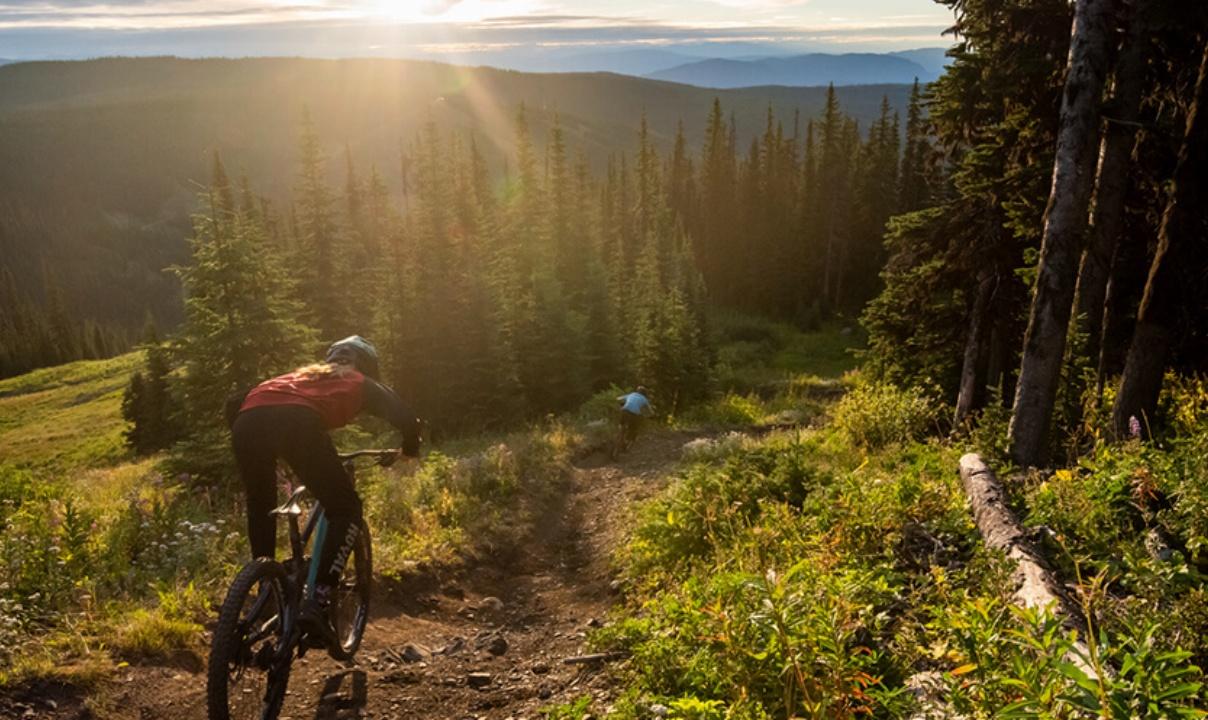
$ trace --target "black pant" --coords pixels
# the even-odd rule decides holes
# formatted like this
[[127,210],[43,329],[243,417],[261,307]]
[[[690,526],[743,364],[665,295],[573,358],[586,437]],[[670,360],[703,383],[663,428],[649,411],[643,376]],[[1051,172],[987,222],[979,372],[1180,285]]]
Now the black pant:
[[318,414],[303,406],[281,405],[257,407],[239,413],[232,426],[233,447],[246,493],[248,531],[253,557],[274,557],[276,541],[276,523],[270,512],[276,505],[276,463],[279,458],[286,461],[301,482],[323,506],[329,523],[326,540],[322,549],[320,569],[327,575],[319,581],[335,585],[363,523],[361,502],[346,473],[329,436]]

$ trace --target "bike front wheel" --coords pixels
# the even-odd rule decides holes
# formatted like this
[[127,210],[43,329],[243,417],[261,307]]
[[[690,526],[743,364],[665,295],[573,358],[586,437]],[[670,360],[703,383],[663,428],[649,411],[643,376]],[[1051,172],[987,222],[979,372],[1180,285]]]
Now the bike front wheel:
[[285,695],[291,664],[289,641],[296,615],[296,606],[284,568],[273,560],[261,558],[246,565],[233,582],[221,607],[211,646],[207,679],[208,720],[275,720],[280,712]]
[[332,608],[332,621],[342,652],[347,656],[354,655],[362,640],[369,616],[372,569],[371,546],[368,528],[363,525],[345,566]]

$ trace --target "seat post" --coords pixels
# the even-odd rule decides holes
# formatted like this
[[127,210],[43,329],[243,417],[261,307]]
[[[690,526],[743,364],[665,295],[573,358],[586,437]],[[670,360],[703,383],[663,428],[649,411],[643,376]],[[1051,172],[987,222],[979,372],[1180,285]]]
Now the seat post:
[[304,551],[300,528],[297,514],[289,514],[288,521],[289,537],[293,560],[298,563],[301,563]]

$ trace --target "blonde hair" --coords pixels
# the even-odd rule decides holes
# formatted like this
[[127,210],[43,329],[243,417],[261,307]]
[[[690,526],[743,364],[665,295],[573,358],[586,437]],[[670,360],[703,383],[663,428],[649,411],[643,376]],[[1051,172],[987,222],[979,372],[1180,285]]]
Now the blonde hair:
[[353,370],[351,366],[340,363],[334,363],[320,362],[298,368],[295,373],[305,379],[317,379],[334,376],[342,376]]

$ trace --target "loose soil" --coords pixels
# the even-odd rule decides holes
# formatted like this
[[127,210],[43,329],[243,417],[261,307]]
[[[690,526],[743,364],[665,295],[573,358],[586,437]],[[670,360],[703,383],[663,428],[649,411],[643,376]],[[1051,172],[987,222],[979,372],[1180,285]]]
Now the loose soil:
[[[314,650],[295,663],[282,719],[317,720],[418,717],[463,720],[502,720],[540,717],[540,709],[590,696],[598,716],[616,698],[608,662],[566,664],[563,660],[589,653],[584,641],[590,628],[606,621],[616,596],[611,554],[624,540],[635,503],[658,492],[689,434],[662,432],[641,437],[630,451],[614,462],[599,454],[582,459],[545,521],[501,560],[482,562],[445,578],[427,577],[421,582],[379,583],[374,596],[374,611],[355,667],[347,668]],[[196,660],[122,668],[114,681],[87,695],[67,686],[28,687],[21,697],[0,698],[0,717],[64,720],[152,720],[206,720],[204,665]]]

